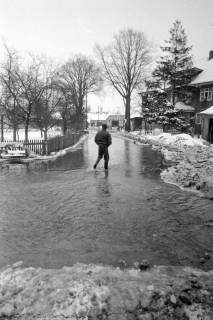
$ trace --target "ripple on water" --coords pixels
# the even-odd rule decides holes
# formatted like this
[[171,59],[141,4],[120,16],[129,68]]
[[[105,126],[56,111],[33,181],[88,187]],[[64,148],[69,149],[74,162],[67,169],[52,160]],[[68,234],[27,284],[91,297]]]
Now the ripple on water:
[[[120,259],[126,260],[130,264],[137,260],[146,258],[154,264],[178,264],[199,266],[199,259],[207,250],[213,258],[212,202],[201,198],[194,194],[185,193],[176,187],[165,183],[160,178],[159,172],[165,167],[161,154],[147,146],[136,145],[129,141],[113,137],[113,143],[110,149],[110,169],[108,174],[102,169],[103,162],[95,172],[92,167],[97,155],[97,149],[92,139],[88,139],[79,149],[53,161],[37,162],[24,165],[3,166],[0,171],[0,266],[22,260],[28,265],[47,267],[60,267],[64,265],[71,265],[75,262],[117,264]],[[211,258],[204,267],[209,268],[213,266]]]

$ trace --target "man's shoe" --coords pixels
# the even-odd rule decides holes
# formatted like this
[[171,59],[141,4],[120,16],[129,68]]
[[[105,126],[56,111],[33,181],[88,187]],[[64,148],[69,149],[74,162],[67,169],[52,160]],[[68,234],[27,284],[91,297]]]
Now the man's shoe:
[[97,165],[95,164],[94,163],[93,169],[96,169]]

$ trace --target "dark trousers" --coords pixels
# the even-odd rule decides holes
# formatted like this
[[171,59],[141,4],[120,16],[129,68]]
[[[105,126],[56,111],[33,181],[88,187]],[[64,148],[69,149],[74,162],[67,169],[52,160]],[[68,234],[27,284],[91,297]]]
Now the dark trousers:
[[96,163],[95,162],[95,167],[96,167],[100,160],[104,157],[104,168],[107,169],[108,169],[109,155],[108,151],[108,147],[103,145],[99,145],[98,153],[98,157]]

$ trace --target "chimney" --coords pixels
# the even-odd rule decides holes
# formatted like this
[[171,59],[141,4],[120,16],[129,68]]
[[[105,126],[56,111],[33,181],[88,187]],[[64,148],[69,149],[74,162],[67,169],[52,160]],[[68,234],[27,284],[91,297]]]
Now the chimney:
[[213,50],[209,51],[209,59],[210,61],[213,57]]

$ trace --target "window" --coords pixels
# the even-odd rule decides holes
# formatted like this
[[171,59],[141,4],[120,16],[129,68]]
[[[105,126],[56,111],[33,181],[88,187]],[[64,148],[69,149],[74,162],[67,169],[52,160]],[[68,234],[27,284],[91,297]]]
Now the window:
[[204,88],[200,90],[200,99],[201,103],[203,101],[212,101],[212,88]]

